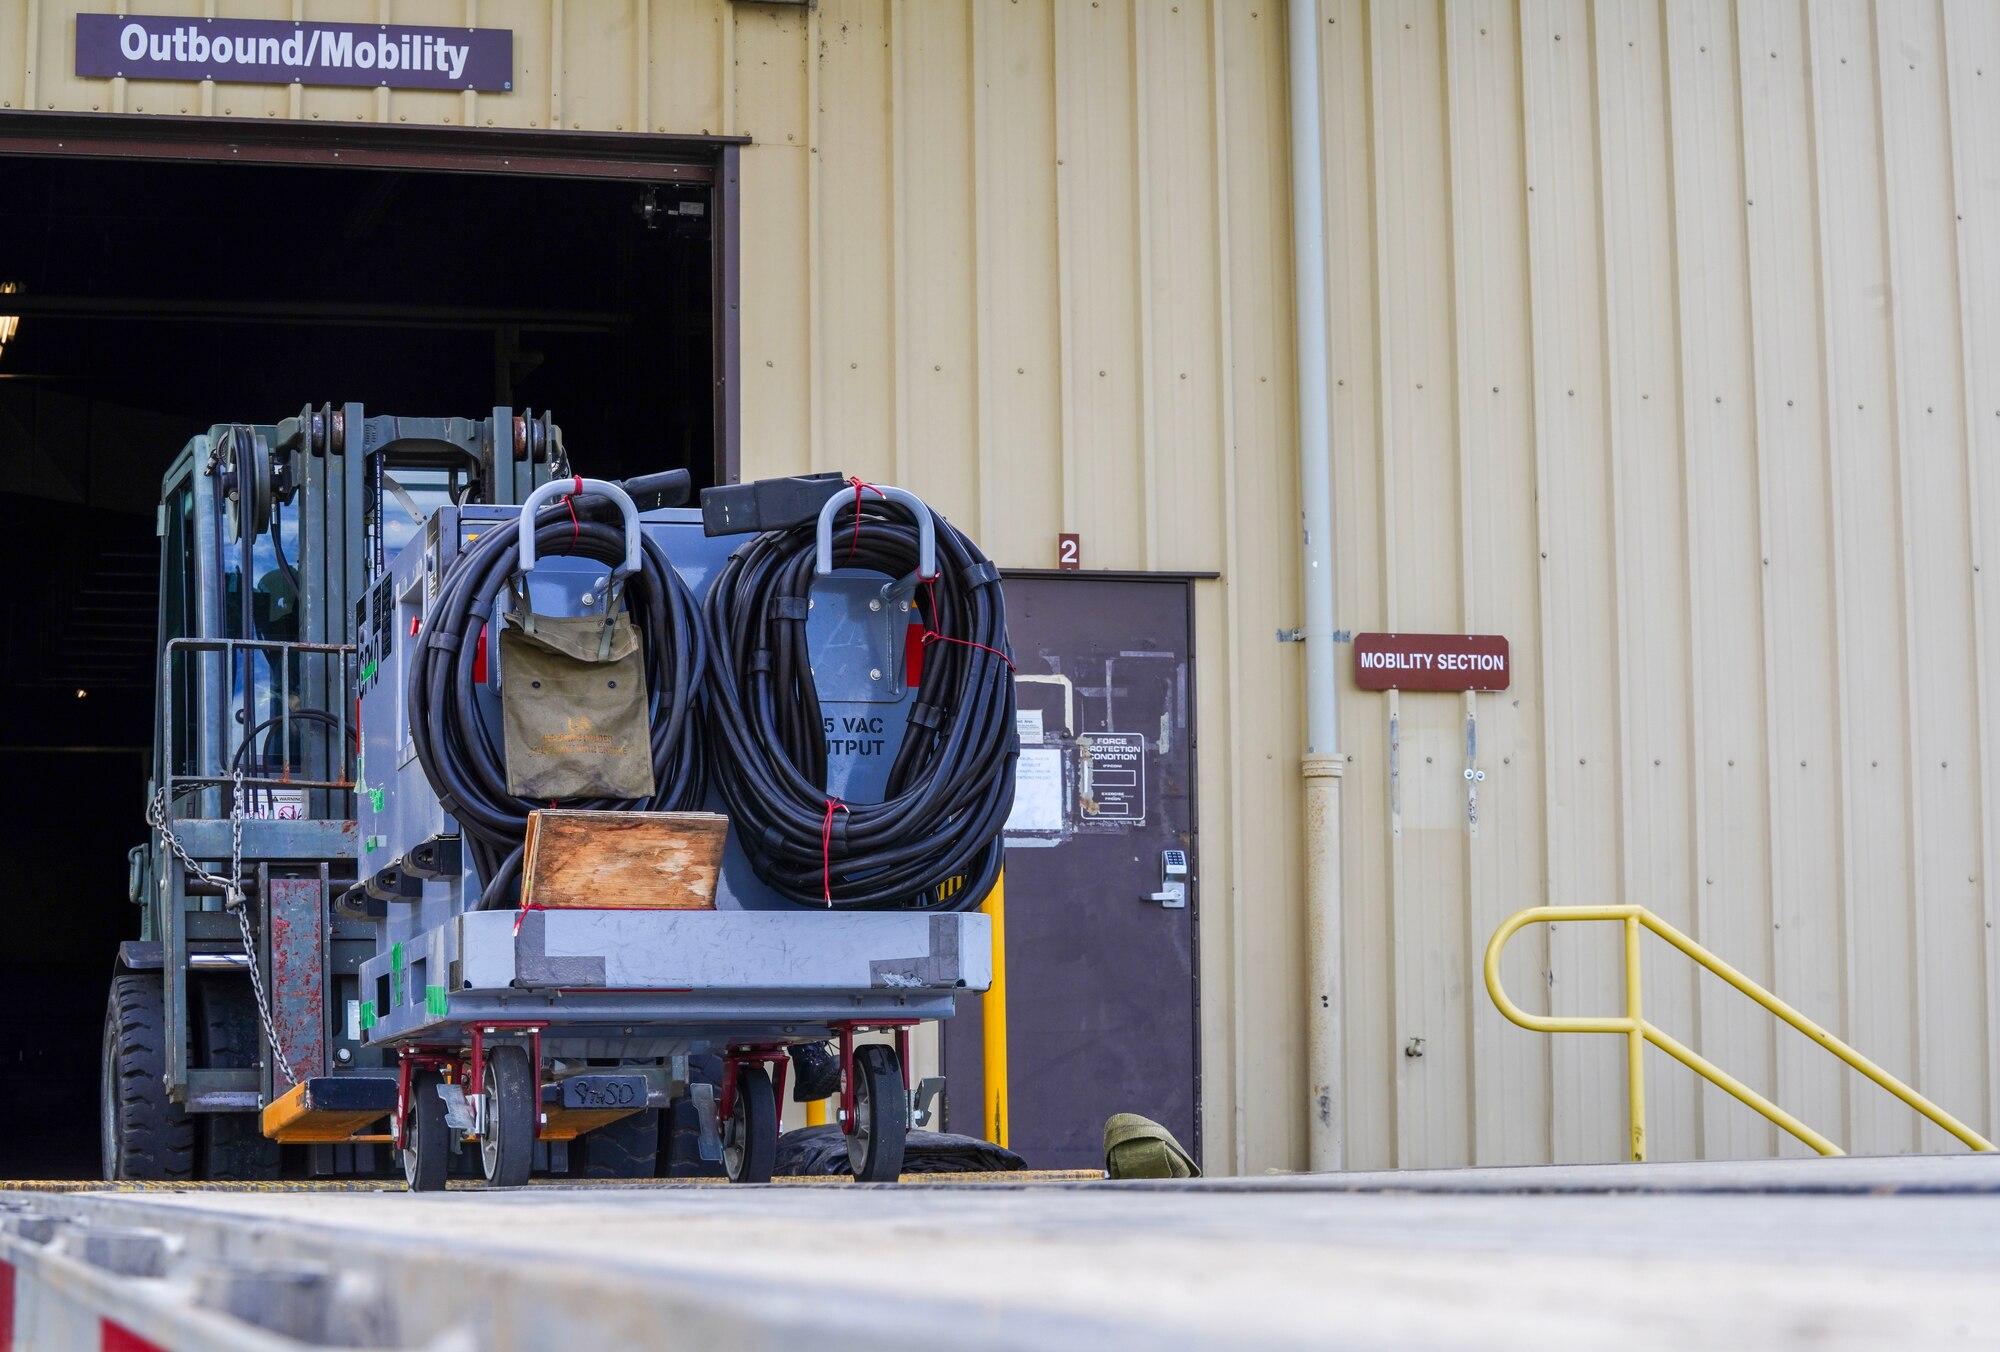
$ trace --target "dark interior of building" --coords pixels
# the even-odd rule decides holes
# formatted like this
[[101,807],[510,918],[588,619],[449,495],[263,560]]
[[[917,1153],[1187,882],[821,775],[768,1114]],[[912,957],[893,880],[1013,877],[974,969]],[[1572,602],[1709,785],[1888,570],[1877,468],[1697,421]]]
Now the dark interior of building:
[[98,1167],[97,1097],[104,1000],[118,940],[137,936],[138,912],[127,902],[127,851],[141,840],[153,712],[158,558],[154,512],[163,470],[189,438],[217,422],[274,423],[312,404],[361,402],[371,414],[487,416],[495,406],[553,412],[577,472],[608,478],[685,465],[699,485],[713,481],[712,279],[706,188],[565,179],[127,161],[0,158],[0,281],[17,285],[18,332],[0,350],[0,514],[6,641],[0,668],[8,716],[0,737],[0,832],[15,880],[0,949],[0,1118],[13,1124],[0,1148],[0,1177],[94,1176]]

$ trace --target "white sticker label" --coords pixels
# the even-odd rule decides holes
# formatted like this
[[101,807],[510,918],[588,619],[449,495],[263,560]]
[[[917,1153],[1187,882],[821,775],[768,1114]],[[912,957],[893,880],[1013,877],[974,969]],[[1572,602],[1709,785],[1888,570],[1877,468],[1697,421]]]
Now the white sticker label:
[[1145,821],[1145,775],[1146,739],[1138,733],[1095,733],[1078,740],[1081,810],[1085,818],[1141,823]]
[[1023,746],[1031,746],[1040,745],[1044,740],[1043,711],[1037,710],[1017,709],[1016,718],[1017,737]]
[[361,1036],[360,1003],[359,999],[350,999],[345,1002],[345,1036],[348,1041],[358,1042]]
[[251,818],[267,820],[302,820],[305,816],[306,790],[282,788],[246,789],[246,796],[249,800],[246,815]]
[[1029,748],[1022,750],[1016,762],[1015,791],[1013,806],[1004,829],[1008,832],[1058,832],[1064,829],[1064,793],[1061,748]]

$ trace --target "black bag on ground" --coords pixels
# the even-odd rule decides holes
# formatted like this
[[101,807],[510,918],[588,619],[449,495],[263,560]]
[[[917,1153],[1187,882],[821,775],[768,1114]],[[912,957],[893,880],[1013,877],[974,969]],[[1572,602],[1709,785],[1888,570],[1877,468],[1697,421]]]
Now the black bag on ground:
[[[902,1172],[938,1174],[1018,1171],[1026,1168],[1025,1159],[1004,1147],[969,1136],[918,1130],[909,1131]],[[837,1123],[796,1129],[781,1136],[777,1148],[775,1176],[850,1176],[847,1139]]]
[[793,1091],[791,1097],[798,1102],[814,1102],[840,1093],[841,1067],[838,1052],[834,1043],[795,1043],[787,1049],[792,1063]]

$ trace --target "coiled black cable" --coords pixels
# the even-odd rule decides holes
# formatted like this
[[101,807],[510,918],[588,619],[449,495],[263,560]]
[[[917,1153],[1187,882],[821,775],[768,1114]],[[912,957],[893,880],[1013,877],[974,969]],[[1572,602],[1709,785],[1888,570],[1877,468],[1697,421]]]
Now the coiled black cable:
[[[418,651],[408,670],[407,718],[417,757],[442,806],[456,818],[483,885],[478,910],[516,905],[528,812],[550,804],[509,794],[500,733],[488,723],[473,677],[481,630],[488,623],[498,597],[519,568],[518,531],[511,526],[486,530],[459,557],[442,580]],[[698,808],[705,788],[699,712],[706,655],[697,600],[659,545],[642,535],[641,568],[622,583],[625,605],[642,636],[649,693],[650,734],[655,794],[648,800],[572,799],[561,804],[575,809],[685,811]],[[536,519],[536,557],[570,554],[616,567],[627,555],[624,529],[591,517],[603,500],[580,496],[573,502],[586,510],[577,520],[562,503],[543,510]]]
[[[1012,659],[997,568],[943,517],[933,512],[938,577],[918,584],[914,598],[926,632],[922,673],[906,732],[880,803],[842,802],[828,797],[826,736],[808,650],[805,615],[815,564],[815,524],[764,533],[735,552],[713,581],[703,606],[711,659],[708,710],[715,778],[757,876],[789,900],[803,906],[867,909],[969,910],[983,901],[1001,867],[1001,830],[1012,805],[1017,747]],[[833,522],[836,563],[905,578],[918,568],[919,530],[908,508],[871,498],[843,508]]]

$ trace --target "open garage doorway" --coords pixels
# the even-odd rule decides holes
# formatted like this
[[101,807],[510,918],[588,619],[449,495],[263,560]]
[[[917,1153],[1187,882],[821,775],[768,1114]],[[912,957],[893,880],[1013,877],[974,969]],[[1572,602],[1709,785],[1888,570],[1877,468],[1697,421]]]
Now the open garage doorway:
[[138,912],[128,901],[126,852],[141,840],[153,712],[158,564],[155,516],[162,471],[190,437],[218,422],[276,423],[310,405],[359,401],[371,413],[482,418],[499,406],[553,413],[577,472],[607,478],[685,466],[699,487],[734,476],[733,146],[684,140],[199,123],[170,119],[58,119],[0,114],[0,286],[0,314],[17,319],[0,352],[0,542],[7,641],[0,665],[0,834],[13,875],[0,944],[0,1120],[36,1126],[6,1133],[0,1177],[95,1177],[102,1008],[118,941],[137,936]]

